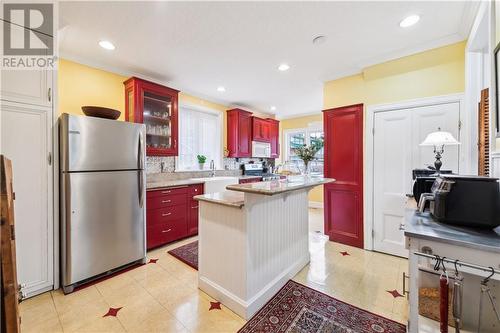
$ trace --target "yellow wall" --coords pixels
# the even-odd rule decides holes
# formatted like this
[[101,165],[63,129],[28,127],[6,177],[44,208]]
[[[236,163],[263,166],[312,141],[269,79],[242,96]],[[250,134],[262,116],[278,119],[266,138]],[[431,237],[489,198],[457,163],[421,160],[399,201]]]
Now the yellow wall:
[[[123,82],[129,77],[123,76],[64,59],[60,59],[58,65],[58,87],[59,105],[58,112],[82,115],[81,106],[90,105],[107,107],[123,111],[119,119],[124,121],[125,102]],[[224,121],[223,142],[225,148],[227,144],[226,110],[231,109],[228,106],[212,102],[181,92],[179,94],[179,102],[206,107],[223,112]],[[274,118],[274,116],[253,111],[253,115],[264,118]]]
[[363,103],[367,106],[419,98],[464,92],[465,83],[465,41],[455,44],[427,51],[369,67],[363,70],[360,74],[327,82],[324,86],[324,109],[359,103]]
[[[367,106],[385,103],[389,103],[413,99],[464,92],[465,86],[465,49],[466,41],[450,45],[368,67],[358,74],[331,81],[325,82],[323,91],[324,109],[362,103]],[[308,122],[322,120],[321,112],[316,115],[283,120],[281,124],[281,129],[302,128],[307,127]],[[316,190],[310,194],[310,201],[323,201],[322,191]]]
[[64,59],[60,59],[58,65],[58,112],[82,115],[81,106],[90,105],[107,107],[123,111],[119,119],[124,120],[124,111],[125,105],[123,81],[127,79],[126,77],[73,62]]

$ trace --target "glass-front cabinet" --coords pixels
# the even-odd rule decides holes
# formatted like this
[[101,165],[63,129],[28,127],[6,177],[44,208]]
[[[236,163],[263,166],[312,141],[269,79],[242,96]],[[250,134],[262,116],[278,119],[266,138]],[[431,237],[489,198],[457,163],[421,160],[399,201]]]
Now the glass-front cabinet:
[[146,127],[146,152],[148,156],[177,156],[178,152],[178,91],[158,84],[134,77],[124,81],[125,89],[125,107],[126,111],[125,115],[126,121],[140,123],[144,123]]

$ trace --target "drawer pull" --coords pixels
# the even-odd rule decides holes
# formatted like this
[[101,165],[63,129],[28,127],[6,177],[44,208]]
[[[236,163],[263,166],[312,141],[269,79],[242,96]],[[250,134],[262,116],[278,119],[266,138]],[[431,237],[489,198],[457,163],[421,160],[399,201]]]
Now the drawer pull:
[[193,206],[190,208],[195,209],[196,209],[200,206]]
[[169,229],[165,230],[162,230],[162,233],[167,233],[171,231],[173,229]]
[[196,192],[198,192],[198,189],[193,190]]
[[162,213],[162,217],[170,216],[172,213],[170,212],[168,213]]
[[160,192],[163,194],[168,194],[172,192],[169,190],[165,191]]
[[162,200],[162,203],[169,203],[172,201],[170,200]]

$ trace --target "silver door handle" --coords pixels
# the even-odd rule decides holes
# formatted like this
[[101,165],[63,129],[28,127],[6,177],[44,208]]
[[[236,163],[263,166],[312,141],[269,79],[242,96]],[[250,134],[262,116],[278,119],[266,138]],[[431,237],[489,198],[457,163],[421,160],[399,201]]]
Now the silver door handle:
[[169,213],[163,213],[162,215],[163,217],[171,215],[170,211]]
[[144,205],[144,183],[143,170],[138,170],[138,176],[139,198],[139,206],[142,208]]
[[143,137],[141,132],[139,133],[138,144],[138,169],[144,169],[144,162],[143,143]]
[[169,229],[165,230],[162,230],[162,233],[167,233],[171,231],[173,229]]
[[172,201],[170,200],[162,200],[162,203],[169,203]]

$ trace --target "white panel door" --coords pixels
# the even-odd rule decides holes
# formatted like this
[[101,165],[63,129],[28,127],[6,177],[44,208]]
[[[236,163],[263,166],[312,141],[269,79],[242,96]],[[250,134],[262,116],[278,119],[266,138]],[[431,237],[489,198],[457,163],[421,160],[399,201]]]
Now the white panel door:
[[407,256],[408,252],[404,245],[404,237],[400,227],[404,222],[404,214],[406,198],[406,194],[411,183],[410,172],[412,168],[412,139],[411,135],[412,127],[412,113],[408,110],[398,110],[394,111],[380,112],[375,113],[374,125],[375,127],[374,140],[374,222],[374,250],[402,256]]
[[[449,103],[415,108],[411,110],[413,117],[412,148],[413,146],[413,168],[422,168],[428,165],[434,166],[435,156],[433,151],[433,147],[426,146],[422,147],[418,145],[424,141],[425,137],[430,133],[436,131],[440,128],[441,130],[449,132],[460,142],[460,135],[459,125],[460,115],[460,104],[456,102],[454,103]],[[459,173],[459,146],[445,146],[445,151],[441,160],[443,164],[441,170],[451,170],[455,173]]]
[[[428,134],[441,128],[441,130],[451,132],[456,139],[460,141],[459,121],[460,117],[460,104],[458,102],[379,112],[375,112],[374,123],[375,131],[374,135],[373,206],[373,242],[374,250],[400,256],[408,257],[408,252],[405,248],[405,244],[403,227],[404,221],[404,211],[406,207],[406,193],[412,193],[412,182],[411,171],[416,168],[424,168],[429,165],[433,166],[435,158],[432,147],[424,147],[418,146]],[[454,173],[459,173],[459,146],[447,146],[442,159],[443,165],[442,170],[451,169]]]
[[52,109],[50,108],[7,102],[1,102],[1,138],[0,145],[2,154],[12,160],[13,172],[13,187],[15,194],[14,206],[15,210],[16,244],[18,279],[20,284],[25,284],[23,290],[28,297],[53,288],[53,201],[52,197],[53,189],[53,170],[48,160],[48,155],[52,148]]

